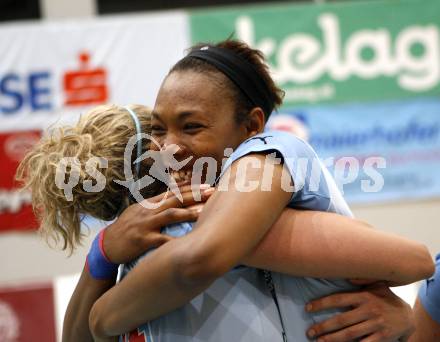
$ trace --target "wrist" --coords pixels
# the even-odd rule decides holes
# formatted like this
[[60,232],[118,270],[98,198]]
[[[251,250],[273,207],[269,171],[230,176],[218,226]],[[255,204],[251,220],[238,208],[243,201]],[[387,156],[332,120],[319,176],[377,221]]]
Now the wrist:
[[106,229],[103,229],[95,238],[86,259],[86,266],[90,274],[93,278],[101,280],[112,279],[116,277],[118,270],[119,264],[116,264],[110,261],[105,252],[103,247],[104,235]]

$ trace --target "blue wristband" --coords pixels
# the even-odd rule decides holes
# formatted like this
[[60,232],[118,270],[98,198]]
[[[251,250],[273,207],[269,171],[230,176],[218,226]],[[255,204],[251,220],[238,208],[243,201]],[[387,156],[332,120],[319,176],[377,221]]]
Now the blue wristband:
[[99,280],[112,279],[116,277],[118,270],[119,265],[114,263],[109,260],[105,254],[103,247],[103,241],[105,228],[95,237],[90,250],[86,260],[86,265],[92,277]]

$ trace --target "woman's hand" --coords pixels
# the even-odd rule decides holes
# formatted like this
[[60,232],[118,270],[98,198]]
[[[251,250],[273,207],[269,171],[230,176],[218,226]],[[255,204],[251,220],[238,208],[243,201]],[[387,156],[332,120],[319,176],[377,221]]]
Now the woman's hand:
[[[197,219],[201,208],[213,192],[213,188],[201,186],[201,194],[200,199],[196,201],[189,185],[183,185],[179,188],[184,202],[180,202],[173,194],[162,194],[148,200],[157,203],[167,197],[159,207],[153,210],[145,208],[140,204],[134,204],[127,208],[119,218],[105,230],[104,243],[104,249],[107,257],[114,263],[123,263],[133,259],[148,249],[165,243],[170,237],[160,234],[160,230],[163,226],[173,223],[184,221],[193,221]],[[95,301],[114,285],[116,279],[100,280],[96,279],[91,276],[86,266],[83,271],[79,282],[69,303],[63,325],[63,342],[78,341],[117,341],[117,337],[98,339],[93,339],[89,326],[89,317],[91,308]]]
[[331,295],[314,301],[308,304],[305,309],[309,312],[315,312],[333,308],[352,308],[345,312],[338,314],[323,322],[314,325],[307,331],[307,335],[311,338],[317,338],[317,342],[340,342],[351,341],[359,339],[363,342],[379,342],[395,341],[399,339],[404,342],[414,331],[414,320],[412,310],[410,306],[400,298],[393,293],[387,286],[378,283],[368,287],[363,292],[344,293]]
[[161,194],[147,200],[150,202],[159,203],[167,196],[163,203],[156,209],[148,209],[142,206],[142,202],[134,204],[128,207],[115,222],[108,226],[105,232],[103,243],[103,247],[106,255],[109,260],[114,263],[119,264],[125,263],[132,260],[151,248],[158,247],[173,238],[160,232],[161,228],[167,225],[180,222],[191,221],[196,221],[201,210],[201,203],[205,202],[210,196],[214,192],[214,188],[208,187],[204,185],[200,185],[201,196],[200,200],[194,199],[193,193],[191,185],[184,185],[179,189],[183,199],[183,203],[171,192]]

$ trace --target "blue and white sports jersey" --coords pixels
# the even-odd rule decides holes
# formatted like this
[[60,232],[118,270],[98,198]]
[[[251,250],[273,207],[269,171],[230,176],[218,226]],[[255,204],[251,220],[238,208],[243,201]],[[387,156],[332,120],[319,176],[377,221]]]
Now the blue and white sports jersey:
[[[123,341],[135,341],[130,337],[145,336],[145,341],[166,342],[212,341],[227,342],[232,341],[251,342],[282,341],[280,317],[261,270],[241,266],[233,269],[213,283],[211,287],[182,307],[142,326],[137,331],[122,337]],[[233,162],[248,154],[274,151],[287,167],[293,179],[295,191],[288,206],[295,208],[333,212],[352,217],[351,212],[327,170],[318,159],[315,152],[307,143],[288,133],[275,131],[269,131],[248,139],[237,148],[226,162],[222,170],[223,174]],[[353,290],[354,286],[343,280],[329,280],[290,276],[272,272],[272,276],[285,326],[288,342],[307,342],[306,331],[313,323],[326,319],[339,310],[316,313],[307,313],[304,308],[309,301],[332,293]],[[163,233],[177,237],[185,235],[192,230],[192,223],[182,223],[163,228]],[[123,268],[123,276],[139,261],[137,260]]]
[[[262,272],[256,269],[245,267],[236,267],[214,282],[208,289],[185,305],[180,308],[157,319],[144,324],[136,330],[120,337],[120,341],[188,342],[223,341],[237,341],[252,342],[275,341],[280,334],[281,328],[278,315],[271,296],[267,290]],[[162,233],[175,237],[183,236],[192,230],[192,223],[183,223],[171,225],[163,229]],[[139,259],[124,266],[122,272],[122,279],[137,263]]]
[[305,209],[334,212],[343,215],[352,217],[353,216],[349,208],[330,173],[320,160],[309,144],[297,137],[287,132],[275,131],[268,131],[248,139],[239,146],[231,155],[223,167],[222,175],[237,159],[249,154],[274,151],[287,167],[293,180],[294,186],[296,191],[293,195],[289,207]]
[[422,286],[420,287],[418,296],[420,301],[424,308],[433,320],[440,324],[440,253],[436,257],[436,269],[434,275],[430,278],[422,282]]

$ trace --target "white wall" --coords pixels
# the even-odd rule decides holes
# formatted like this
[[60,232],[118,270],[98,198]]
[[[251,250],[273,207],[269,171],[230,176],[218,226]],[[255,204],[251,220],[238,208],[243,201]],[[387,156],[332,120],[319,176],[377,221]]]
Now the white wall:
[[97,7],[96,0],[40,0],[40,5],[42,17],[46,19],[58,19],[69,18],[86,17],[90,17],[94,16],[97,12]]
[[68,253],[58,250],[49,248],[37,233],[2,233],[0,237],[0,286],[10,283],[45,280],[49,280],[56,276],[73,274],[81,271],[84,264],[86,255],[93,236],[93,235],[84,240],[84,246],[80,248],[69,258]]
[[370,206],[354,206],[353,211],[358,218],[368,222],[377,228],[385,231],[395,233],[426,244],[433,256],[440,251],[440,199],[431,199],[433,200],[393,203]]

